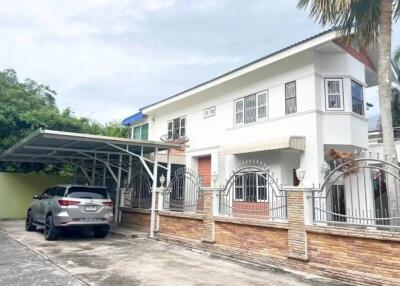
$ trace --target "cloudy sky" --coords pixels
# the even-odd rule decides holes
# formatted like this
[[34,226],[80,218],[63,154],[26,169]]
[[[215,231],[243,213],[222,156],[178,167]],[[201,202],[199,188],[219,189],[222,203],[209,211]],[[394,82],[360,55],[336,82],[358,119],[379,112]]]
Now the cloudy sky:
[[[246,0],[66,0],[0,0],[0,69],[12,68],[16,70],[21,80],[28,77],[49,86],[57,91],[57,103],[60,108],[71,107],[77,115],[86,116],[100,121],[119,120],[136,112],[138,108],[183,90],[250,61],[322,31],[321,27],[308,18],[307,12],[296,10],[297,0],[266,1]],[[398,23],[394,30],[394,45],[400,45],[400,31]]]

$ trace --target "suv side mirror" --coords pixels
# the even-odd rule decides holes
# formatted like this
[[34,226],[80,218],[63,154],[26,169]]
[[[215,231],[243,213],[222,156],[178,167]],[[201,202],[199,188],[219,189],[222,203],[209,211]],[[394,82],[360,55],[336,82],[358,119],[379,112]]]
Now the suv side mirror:
[[33,199],[39,199],[40,198],[39,195],[33,195]]

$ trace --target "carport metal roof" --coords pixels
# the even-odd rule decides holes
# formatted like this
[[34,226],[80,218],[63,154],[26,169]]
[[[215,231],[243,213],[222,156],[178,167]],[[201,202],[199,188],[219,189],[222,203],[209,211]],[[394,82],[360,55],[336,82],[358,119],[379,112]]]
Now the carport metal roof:
[[152,179],[154,175],[147,163],[155,164],[159,167],[166,169],[167,168],[145,157],[144,154],[155,153],[165,150],[182,148],[179,144],[154,141],[141,140],[97,135],[38,129],[23,139],[7,150],[0,154],[0,161],[15,162],[31,162],[61,164],[72,164],[80,168],[89,181],[91,180],[86,171],[90,171],[94,162],[100,163],[108,169],[115,181],[119,181],[116,172],[113,171],[113,167],[122,169],[122,171],[128,172],[128,169],[123,167],[125,157],[135,157],[139,159]]
[[7,150],[0,154],[0,161],[21,162],[49,162],[53,161],[57,162],[57,159],[85,159],[81,153],[115,155],[121,154],[126,155],[132,153],[137,155],[154,152],[156,147],[161,151],[171,149],[178,149],[182,146],[178,144],[153,141],[137,140],[125,138],[67,132],[51,130],[38,129]]

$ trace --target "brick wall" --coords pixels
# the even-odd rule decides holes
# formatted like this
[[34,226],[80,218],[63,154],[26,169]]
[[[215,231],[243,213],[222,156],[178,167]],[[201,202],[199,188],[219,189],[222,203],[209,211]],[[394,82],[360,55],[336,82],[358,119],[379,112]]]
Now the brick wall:
[[[270,222],[264,218],[260,219],[237,217],[213,216],[213,196],[209,193],[205,193],[202,203],[204,206],[203,213],[190,213],[166,211],[158,211],[159,231],[156,238],[173,241],[219,254],[275,267],[304,271],[360,285],[400,285],[400,234],[382,231],[308,225],[304,225],[304,194],[298,191],[288,192],[288,222]],[[127,214],[123,213],[123,221],[145,224],[149,222],[149,214]]]
[[330,276],[330,277],[342,280],[349,280],[358,284],[365,283],[372,285],[400,285],[400,241],[394,241],[386,238],[378,237],[374,234],[368,237],[356,237],[352,234],[344,231],[335,234],[332,232],[316,232],[317,228],[310,228],[308,232],[308,250],[310,262],[307,266],[309,271],[312,272]]
[[159,234],[167,235],[171,235],[177,237],[187,238],[189,239],[201,241],[203,236],[203,220],[198,218],[195,215],[191,216],[183,216],[184,214],[182,212],[180,217],[178,212],[178,214],[164,212],[160,214],[159,227]]
[[241,217],[258,217],[266,219],[268,219],[269,212],[268,209],[268,203],[264,202],[248,202],[234,201],[232,207],[232,211],[234,216]]
[[234,223],[220,222],[216,222],[215,227],[215,244],[228,247],[240,249],[245,252],[254,253],[266,256],[279,256],[286,257],[287,253],[287,237],[288,233],[286,229],[238,224]]
[[124,224],[130,224],[135,225],[141,227],[145,229],[148,229],[150,225],[150,212],[149,210],[145,210],[128,208],[121,208],[121,223]]

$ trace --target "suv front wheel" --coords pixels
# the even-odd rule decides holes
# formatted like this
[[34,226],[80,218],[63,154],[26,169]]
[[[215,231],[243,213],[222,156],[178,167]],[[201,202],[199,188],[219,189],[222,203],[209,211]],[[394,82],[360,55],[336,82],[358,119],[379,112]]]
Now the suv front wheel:
[[34,231],[36,230],[36,226],[32,223],[34,223],[32,212],[31,210],[28,210],[27,214],[26,219],[25,227],[26,231]]
[[56,240],[58,237],[59,233],[55,225],[54,224],[53,217],[50,215],[49,214],[46,218],[45,226],[44,229],[44,233],[45,239],[49,241],[52,240]]

